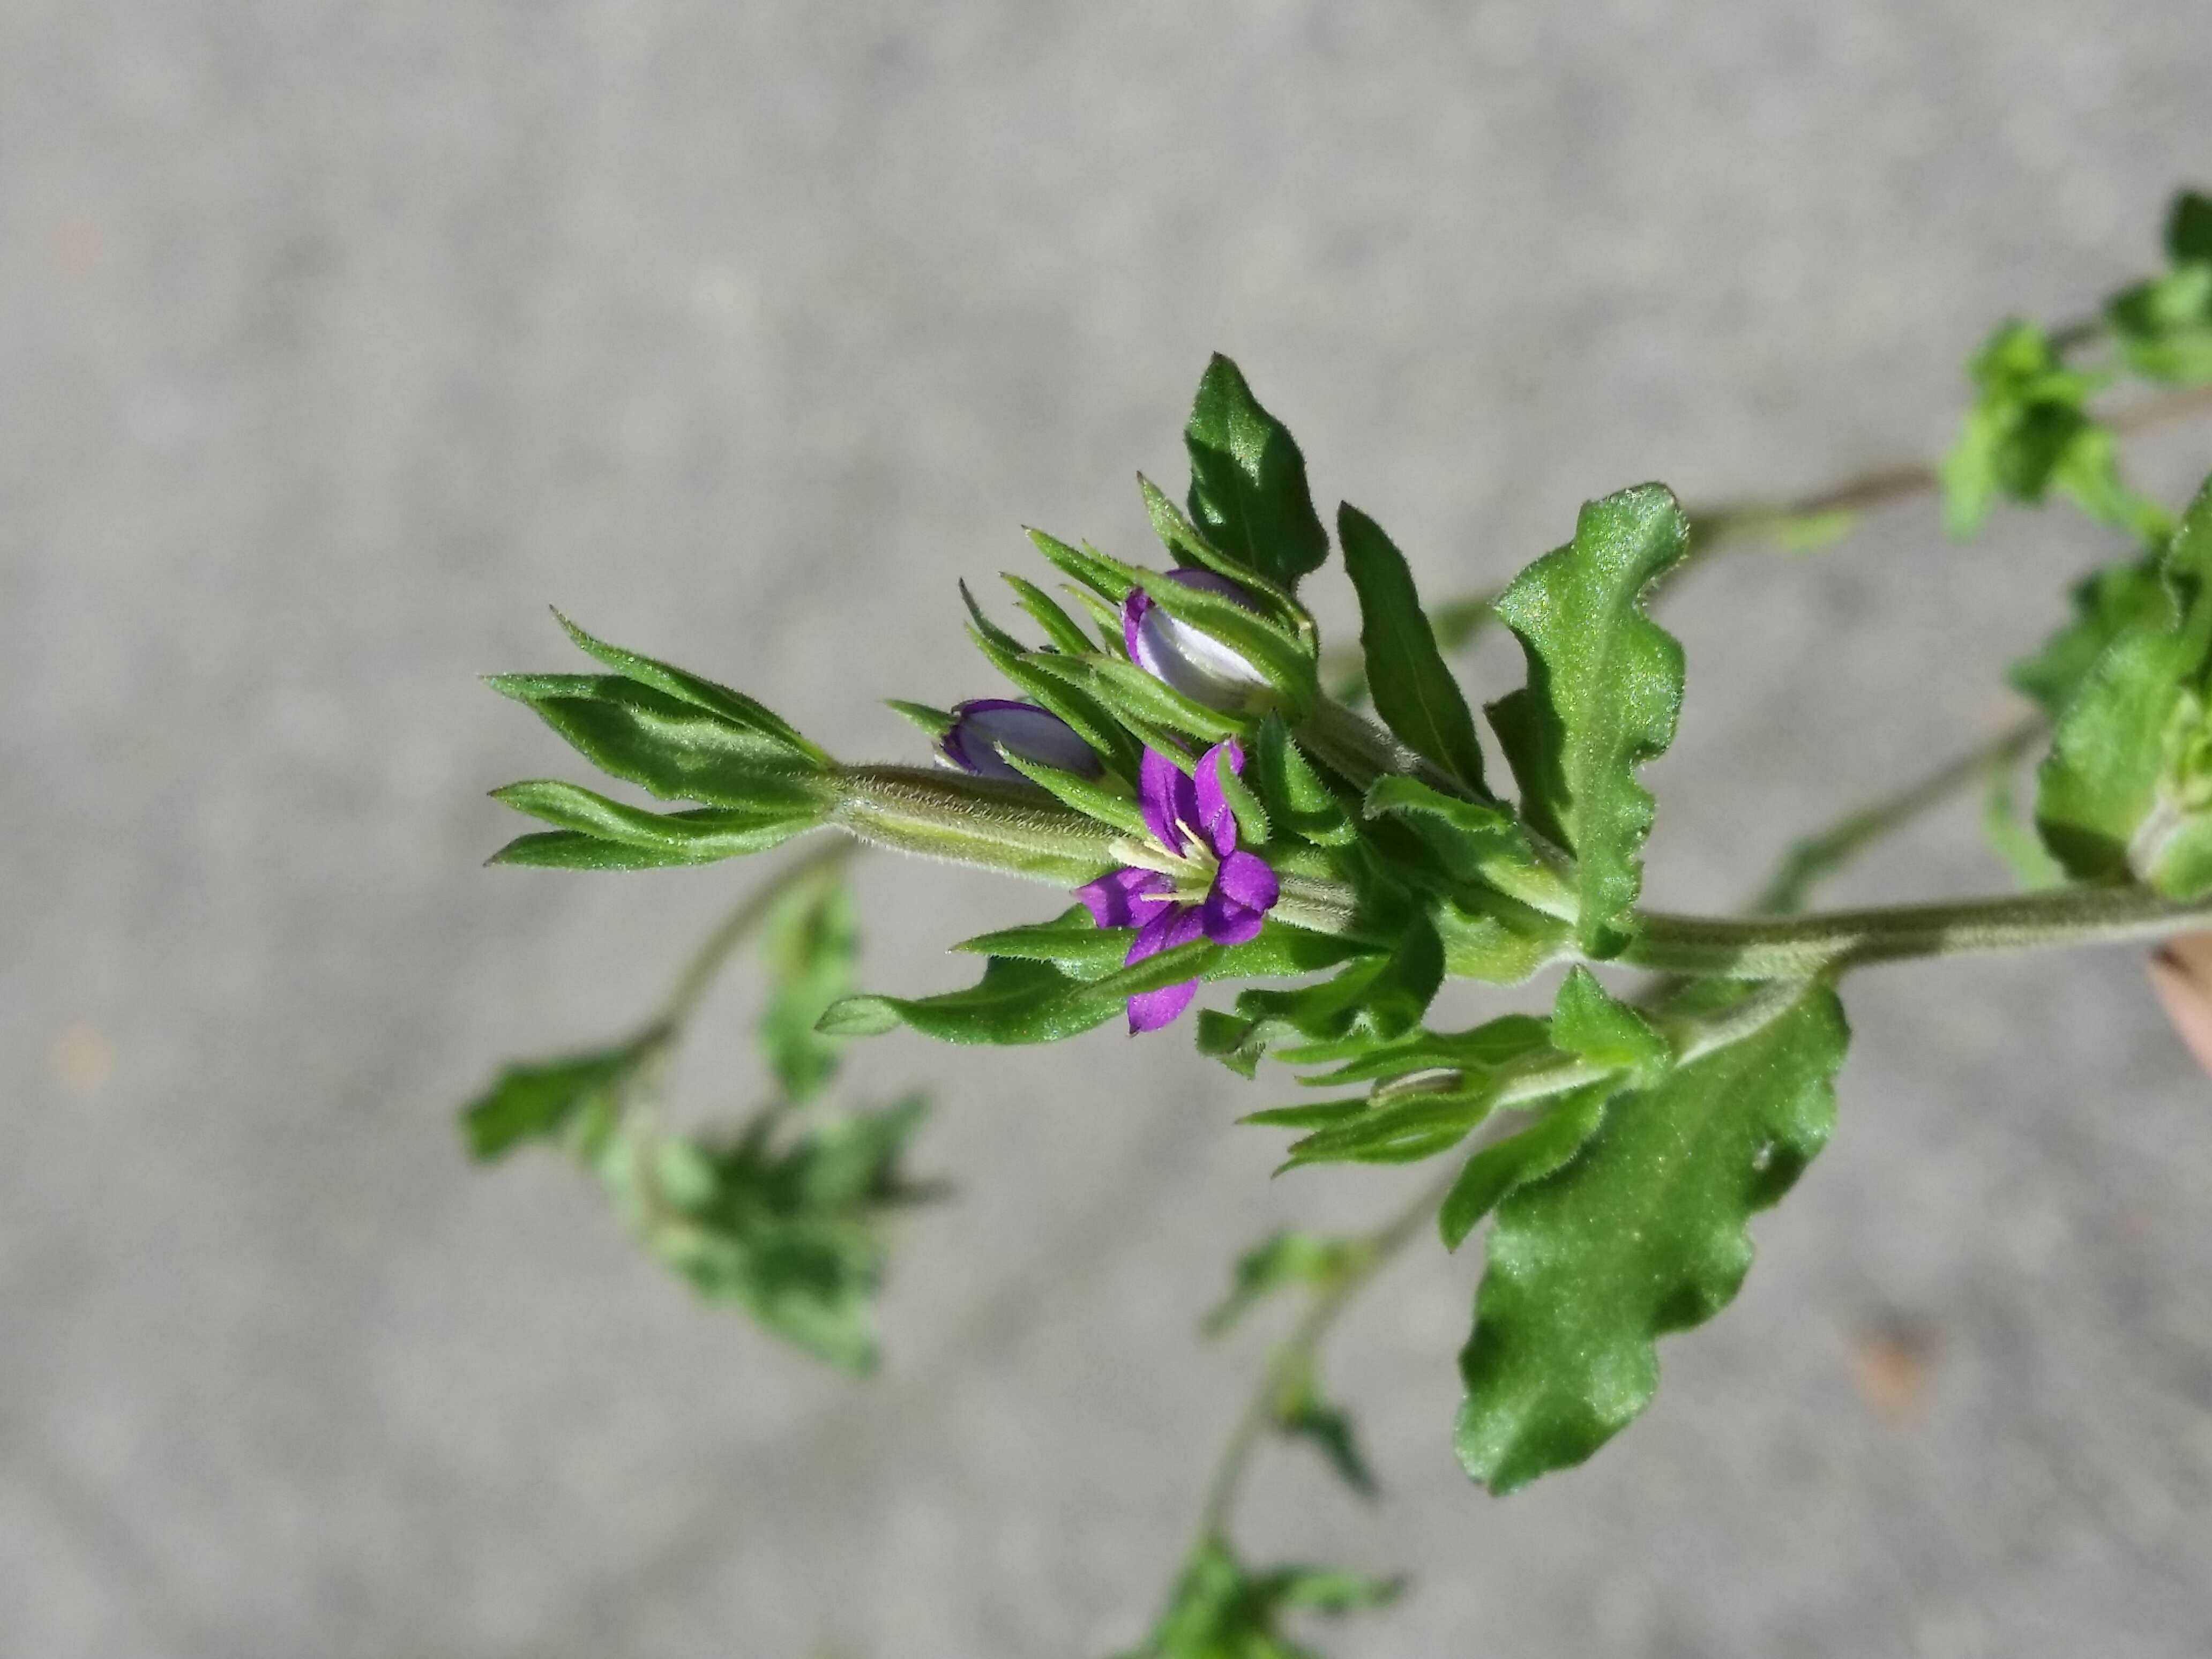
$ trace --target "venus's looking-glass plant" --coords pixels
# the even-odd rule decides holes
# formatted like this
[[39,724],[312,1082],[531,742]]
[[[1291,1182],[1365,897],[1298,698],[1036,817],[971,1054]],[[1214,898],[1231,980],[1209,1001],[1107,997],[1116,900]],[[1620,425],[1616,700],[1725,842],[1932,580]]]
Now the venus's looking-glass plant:
[[[1285,1165],[1449,1160],[1419,1204],[1365,1237],[1278,1236],[1245,1255],[1217,1325],[1283,1288],[1307,1299],[1224,1455],[1175,1589],[1145,1652],[1179,1656],[1290,1654],[1279,1620],[1382,1600],[1389,1584],[1297,1568],[1257,1573],[1238,1564],[1228,1535],[1242,1469],[1267,1428],[1311,1440],[1356,1487],[1371,1486],[1348,1416],[1320,1390],[1317,1348],[1343,1304],[1430,1224],[1453,1250],[1490,1219],[1455,1441],[1468,1474],[1500,1493],[1588,1456],[1645,1407],[1658,1382],[1655,1341],[1726,1306],[1750,1264],[1749,1217],[1779,1200],[1827,1139],[1848,1035],[1837,987],[1852,968],[1905,957],[2174,936],[2212,922],[2212,483],[2179,514],[2126,486],[2118,463],[2124,426],[2206,406],[2191,391],[2100,419],[2090,399],[2128,374],[2193,389],[2212,384],[2212,200],[2185,193],[2167,227],[2168,270],[2118,295],[2097,322],[2052,331],[2008,322],[1972,362],[1977,399],[1942,470],[1892,473],[1797,502],[1686,513],[1664,485],[1643,483],[1588,502],[1571,536],[1492,596],[1425,608],[1400,550],[1367,514],[1344,505],[1334,538],[1360,605],[1357,659],[1328,654],[1299,592],[1332,551],[1296,444],[1225,358],[1208,366],[1186,432],[1193,477],[1184,504],[1142,484],[1170,568],[1157,570],[1031,532],[1061,591],[1007,577],[1040,640],[1021,640],[965,593],[973,642],[1012,692],[940,709],[895,703],[929,735],[939,765],[841,763],[746,695],[568,629],[608,672],[495,678],[606,774],[690,807],[662,813],[559,781],[511,785],[499,798],[553,826],[509,844],[499,861],[605,872],[711,862],[830,830],[711,937],[660,1015],[610,1048],[506,1073],[465,1118],[478,1154],[558,1137],[601,1176],[650,1248],[701,1285],[831,1360],[866,1367],[890,1212],[927,1194],[899,1172],[921,1104],[839,1115],[814,1103],[846,1039],[897,1029],[980,1045],[1056,1042],[1124,1016],[1133,1033],[1170,1027],[1212,983],[1244,986],[1194,1022],[1197,1048],[1249,1080],[1270,1061],[1320,1094],[1243,1120],[1291,1133]],[[1747,917],[1680,915],[1644,905],[1642,849],[1656,807],[1638,772],[1671,743],[1686,683],[1682,650],[1644,605],[1688,562],[1756,540],[1831,541],[1858,511],[1939,488],[1954,532],[1979,527],[1996,500],[2064,495],[2133,546],[2074,593],[2075,617],[2013,674],[2037,714],[1903,793],[1798,844]],[[857,993],[854,920],[838,866],[863,843],[994,869],[1060,889],[1058,914],[960,944],[985,962],[975,986],[916,998]],[[733,945],[764,933],[776,987],[763,1030],[780,1097],[732,1139],[690,1140],[654,1125],[659,1068]],[[2027,890],[1958,903],[1799,914],[1820,878],[1956,786],[1989,779],[1990,837]],[[1519,639],[1526,681],[1486,706],[1490,753],[1445,655],[1493,617]],[[1427,1024],[1446,978],[1509,985],[1563,968],[1549,1017],[1509,1013],[1461,1031]],[[2010,805],[2019,756],[2047,734],[2031,833]],[[1632,996],[1591,971],[1619,966],[1664,975]]]

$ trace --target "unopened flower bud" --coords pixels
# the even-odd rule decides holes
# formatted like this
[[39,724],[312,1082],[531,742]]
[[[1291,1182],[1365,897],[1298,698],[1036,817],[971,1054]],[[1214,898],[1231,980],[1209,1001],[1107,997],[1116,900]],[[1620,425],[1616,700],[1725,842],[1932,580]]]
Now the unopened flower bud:
[[[1206,707],[1225,712],[1243,711],[1262,695],[1273,696],[1271,684],[1247,659],[1198,629],[1169,616],[1141,588],[1131,592],[1122,605],[1124,641],[1132,660],[1178,692]],[[1249,592],[1232,580],[1204,568],[1183,568],[1165,572],[1167,578],[1186,587],[1218,594],[1249,611],[1259,611]]]
[[1026,761],[1094,780],[1105,769],[1097,756],[1065,720],[1042,708],[1018,700],[987,699],[964,702],[953,708],[954,721],[939,740],[939,752],[946,763],[975,776],[1023,782],[1023,775],[1000,755],[1000,749]]

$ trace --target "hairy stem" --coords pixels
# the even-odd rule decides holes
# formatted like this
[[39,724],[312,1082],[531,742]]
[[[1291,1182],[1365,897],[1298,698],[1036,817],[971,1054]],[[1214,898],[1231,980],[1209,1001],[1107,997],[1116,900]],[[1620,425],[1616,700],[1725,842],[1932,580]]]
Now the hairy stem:
[[1639,911],[1637,936],[1620,960],[1669,973],[1741,979],[1802,979],[1879,962],[1986,951],[2073,946],[2166,938],[2212,927],[2212,899],[2178,905],[2147,888],[2126,887],[2064,890],[1952,902],[1817,913],[1798,917],[1731,919]]

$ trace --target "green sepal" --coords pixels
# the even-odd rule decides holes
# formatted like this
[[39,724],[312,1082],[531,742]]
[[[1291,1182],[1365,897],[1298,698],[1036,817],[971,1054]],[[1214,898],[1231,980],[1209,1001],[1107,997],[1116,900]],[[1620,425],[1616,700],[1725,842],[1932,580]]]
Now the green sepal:
[[1036,621],[1054,648],[1073,654],[1085,654],[1093,648],[1090,637],[1044,591],[1017,574],[1001,572],[1002,577],[1014,591],[1018,605]]
[[1244,781],[1237,769],[1232,766],[1227,744],[1212,750],[1216,783],[1234,818],[1240,844],[1249,848],[1263,847],[1274,838],[1271,816],[1255,792]]
[[1366,793],[1362,807],[1370,819],[1393,814],[1403,817],[1437,854],[1446,869],[1459,880],[1481,883],[1547,915],[1571,923],[1577,915],[1577,896],[1572,875],[1540,854],[1520,820],[1504,805],[1449,796],[1413,777],[1395,775],[1377,780]]
[[1000,757],[1023,775],[1046,790],[1064,805],[1127,834],[1149,839],[1151,832],[1136,799],[1113,787],[1000,749]]
[[1497,1208],[1473,1334],[1460,1362],[1468,1392],[1455,1438],[1468,1473],[1500,1493],[1585,1458],[1648,1405],[1657,1383],[1656,1337],[1707,1320],[1732,1299],[1752,1260],[1748,1218],[1778,1200],[1826,1141],[1835,1114],[1832,1081],[1849,1038],[1841,1008],[1827,986],[1808,982],[1790,991],[1740,992],[1717,988],[1677,1000],[1683,1012],[1758,1012],[1761,997],[1776,1000],[1771,1013],[1723,1045],[1686,1060],[1654,1084],[1615,1094],[1595,1134],[1562,1170],[1512,1192]]
[[897,699],[885,700],[885,706],[919,728],[933,739],[941,739],[957,722],[954,714],[928,705]]
[[1087,675],[1052,672],[1052,665],[1070,660],[1054,653],[1028,653],[1001,629],[972,627],[969,635],[987,659],[1026,698],[1063,720],[1113,769],[1126,777],[1134,777],[1141,762],[1141,744],[1092,692]]
[[[1168,616],[1206,635],[1244,659],[1295,712],[1310,708],[1318,696],[1313,630],[1310,617],[1289,594],[1270,590],[1258,577],[1215,556],[1207,563],[1243,587],[1260,610],[1256,611],[1221,593],[1183,585],[1159,572],[1114,561],[1093,551],[1085,562],[1107,566],[1133,590],[1139,588]],[[1140,479],[1158,517],[1165,513],[1180,528],[1183,551],[1204,543],[1182,520],[1173,504],[1146,480]]]
[[1295,639],[1310,657],[1317,643],[1317,632],[1310,615],[1289,589],[1216,549],[1164,491],[1139,472],[1138,481],[1150,523],[1166,549],[1190,564],[1205,568],[1237,583],[1253,600],[1262,616]]
[[1251,742],[1249,779],[1268,809],[1271,823],[1285,833],[1323,847],[1340,847],[1354,842],[1359,834],[1356,820],[1297,745],[1279,714],[1272,713],[1261,722]]
[[1346,502],[1339,508],[1338,534],[1346,567],[1359,598],[1367,689],[1376,713],[1398,738],[1469,792],[1486,800],[1483,758],[1471,711],[1442,656],[1403,555],[1372,520]]
[[1359,1114],[1316,1129],[1289,1146],[1277,1172],[1321,1163],[1398,1164],[1421,1161],[1451,1149],[1482,1124],[1496,1109],[1502,1078],[1486,1073],[1466,1072],[1412,1079],[1377,1089]]
[[1292,1106],[1268,1109],[1242,1115],[1237,1121],[1240,1125],[1303,1130],[1332,1127],[1346,1124],[1370,1109],[1370,1100],[1364,1096],[1329,1101],[1302,1103]]
[[1497,612],[1520,639],[1528,661],[1528,685],[1488,707],[1491,719],[1520,787],[1522,818],[1576,859],[1579,941],[1585,955],[1601,958],[1619,953],[1632,935],[1630,911],[1640,892],[1643,844],[1652,823],[1653,799],[1635,777],[1636,769],[1664,752],[1673,738],[1683,695],[1683,659],[1680,643],[1642,613],[1642,594],[1686,550],[1686,525],[1672,491],[1654,483],[1583,505],[1573,541],[1524,568],[1497,601]]
[[1118,607],[1137,584],[1127,567],[1090,548],[1078,549],[1040,530],[1030,528],[1025,532],[1040,554],[1073,580],[1098,595],[1109,604]]
[[1032,653],[1019,660],[1043,676],[1086,693],[1133,731],[1163,730],[1212,743],[1242,735],[1249,722],[1201,705],[1127,660],[1096,654],[1081,659],[1048,653]]
[[1237,998],[1237,1014],[1245,1019],[1273,1023],[1308,1040],[1338,1039],[1357,1031],[1386,1042],[1414,1030],[1444,977],[1443,948],[1434,927],[1425,917],[1411,921],[1389,954],[1362,957],[1327,982],[1289,991],[1248,990]]
[[1214,354],[1201,380],[1184,435],[1193,471],[1188,501],[1190,518],[1226,556],[1288,589],[1326,560],[1328,539],[1311,501],[1303,456],[1291,434],[1255,399],[1237,364],[1223,355]]
[[595,872],[633,872],[695,866],[725,856],[718,853],[702,859],[681,849],[626,844],[575,831],[562,830],[526,834],[507,842],[487,860],[486,864]]

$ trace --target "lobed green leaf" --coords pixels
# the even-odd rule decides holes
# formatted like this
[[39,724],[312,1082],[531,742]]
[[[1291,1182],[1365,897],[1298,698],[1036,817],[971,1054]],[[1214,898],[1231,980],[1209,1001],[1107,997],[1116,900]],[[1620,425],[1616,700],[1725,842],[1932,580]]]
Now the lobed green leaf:
[[1679,642],[1642,614],[1644,589],[1683,555],[1687,529],[1680,506],[1665,486],[1648,483],[1583,506],[1574,540],[1526,568],[1497,601],[1497,612],[1521,640],[1528,662],[1527,686],[1490,706],[1488,713],[1521,788],[1521,817],[1576,859],[1579,939],[1584,953],[1598,958],[1619,953],[1632,935],[1630,912],[1640,891],[1643,845],[1653,819],[1653,799],[1634,777],[1637,768],[1663,752],[1672,740],[1683,694],[1683,659]]
[[[1511,1192],[1498,1207],[1473,1334],[1460,1363],[1468,1393],[1456,1430],[1459,1455],[1470,1474],[1500,1493],[1584,1459],[1648,1405],[1657,1384],[1656,1337],[1707,1320],[1731,1300],[1752,1261],[1749,1216],[1778,1200],[1826,1140],[1835,1113],[1832,1082],[1849,1037],[1840,1006],[1826,986],[1806,982],[1774,1003],[1771,1015],[1721,1047],[1686,1060],[1656,1082],[1616,1093],[1594,1136],[1563,1169]],[[1732,992],[1693,993],[1692,1011],[1718,1012]]]

